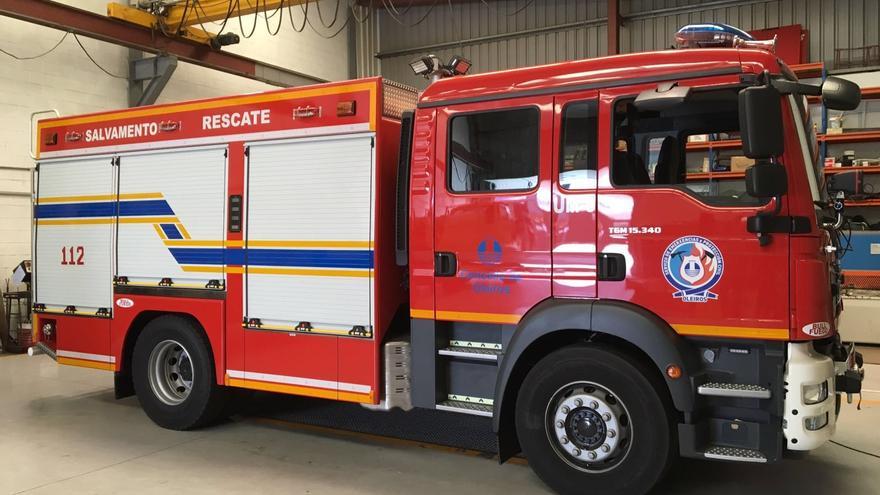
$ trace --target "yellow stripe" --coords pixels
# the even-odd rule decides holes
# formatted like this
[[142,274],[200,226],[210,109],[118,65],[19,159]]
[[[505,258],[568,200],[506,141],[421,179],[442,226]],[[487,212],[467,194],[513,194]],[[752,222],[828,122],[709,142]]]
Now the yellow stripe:
[[[249,247],[271,247],[312,248],[365,248],[370,249],[374,246],[372,241],[317,241],[248,241]],[[239,240],[174,240],[170,239],[165,241],[165,245],[170,246],[211,247],[243,247],[245,241]]]
[[174,240],[168,239],[164,241],[164,245],[171,247],[177,246],[194,247],[222,247],[225,245],[224,241],[200,240],[180,240],[176,239]]
[[153,224],[154,228],[158,234],[163,240],[167,239],[167,237],[164,231],[159,224]]
[[[46,197],[38,198],[37,204],[48,203],[77,202],[100,201],[115,201],[118,196],[114,194],[108,195],[92,195],[70,196]],[[125,194],[119,194],[118,198],[122,200],[135,199],[163,199],[162,193],[127,193]]]
[[372,393],[368,394],[364,394],[352,392],[344,391],[338,391],[338,400],[343,401],[353,402],[360,403],[371,403],[371,404],[376,402]]
[[295,332],[309,334],[331,335],[342,336],[348,336],[350,330],[342,329],[311,328],[313,329],[306,331],[297,330],[295,326],[269,326],[265,325],[258,328],[247,327],[248,329],[253,330],[284,332]]
[[180,221],[175,217],[120,217],[119,220],[120,223],[132,224],[151,223],[177,223]]
[[[212,266],[183,265],[181,264],[181,268],[184,272],[197,273],[223,273],[224,271],[224,266],[220,265]],[[228,270],[225,270],[230,273],[235,273]]]
[[88,225],[111,224],[115,223],[116,219],[114,218],[81,218],[77,219],[36,219],[38,225],[44,226],[53,225]]
[[281,393],[333,399],[338,399],[338,394],[336,390],[319,389],[294,385],[273,383],[253,380],[246,380],[234,378],[228,378],[227,381],[230,386],[238,387],[256,390]]
[[182,223],[178,222],[176,225],[184,238],[188,240],[189,239],[191,239],[190,235]]
[[748,327],[724,326],[698,325],[680,324],[672,324],[673,328],[679,335],[718,337],[744,338],[774,340],[788,340],[789,336],[789,329],[785,328],[770,328]]
[[58,357],[56,361],[60,364],[82,367],[110,371],[115,371],[115,363],[110,363],[79,359],[64,357]]
[[[331,269],[322,270],[320,269],[296,268],[276,268],[254,267],[249,267],[247,271],[250,274],[286,275],[305,276],[349,277],[367,278],[372,275],[372,270],[353,270]],[[230,266],[229,273],[237,273]]]
[[371,130],[375,130],[375,97],[377,81],[370,81],[325,88],[316,88],[240,96],[212,101],[202,101],[155,107],[147,107],[139,110],[121,111],[104,114],[68,118],[49,121],[40,121],[39,125],[40,129],[108,121],[120,119],[128,119],[199,110],[211,109],[242,105],[271,102],[368,90],[370,91],[371,111],[370,125]]
[[436,311],[436,319],[443,321],[462,321],[488,323],[517,324],[521,318],[521,315],[509,314],[503,314],[472,312],[443,311]]
[[434,319],[434,310],[411,309],[410,313],[412,318],[427,319]]
[[[111,224],[116,223],[116,217],[104,217],[102,218],[84,218],[62,219],[36,219],[38,225],[88,225]],[[172,223],[177,221],[177,217],[119,217],[119,223],[130,224],[140,224]]]
[[[366,278],[372,275],[373,270],[346,270],[328,269],[324,270],[318,269],[296,268],[279,268],[251,267],[247,269],[249,274],[287,275],[300,276],[354,277],[361,278]],[[190,272],[205,272],[214,273],[222,271],[220,267],[188,265],[180,267],[185,271]],[[234,266],[227,266],[224,271],[229,274],[244,274],[244,267]]]
[[248,247],[316,247],[339,248],[372,248],[373,241],[319,240],[247,240]]

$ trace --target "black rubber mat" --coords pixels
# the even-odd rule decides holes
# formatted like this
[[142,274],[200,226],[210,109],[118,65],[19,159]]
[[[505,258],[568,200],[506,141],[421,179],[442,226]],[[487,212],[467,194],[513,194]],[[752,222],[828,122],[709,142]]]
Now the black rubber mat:
[[492,430],[491,418],[441,411],[417,409],[407,412],[396,409],[386,412],[368,410],[357,404],[298,397],[259,393],[242,405],[241,413],[246,416],[270,418],[287,422],[331,428],[478,451],[490,454],[497,454],[496,437]]

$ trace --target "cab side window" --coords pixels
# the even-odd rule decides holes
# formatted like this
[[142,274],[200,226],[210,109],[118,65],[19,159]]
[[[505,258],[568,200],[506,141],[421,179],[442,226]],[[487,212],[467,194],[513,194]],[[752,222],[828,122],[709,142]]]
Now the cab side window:
[[467,114],[451,118],[448,166],[447,174],[449,191],[461,193],[490,192],[533,189],[538,185],[539,167],[539,110],[535,107]]
[[764,201],[746,195],[744,170],[753,163],[742,155],[739,130],[737,88],[694,92],[687,101],[667,109],[647,111],[636,108],[632,99],[622,99],[615,102],[613,127],[614,131],[611,174],[612,183],[617,187],[674,187],[686,190],[708,204],[720,206],[755,206]]
[[597,105],[595,101],[586,101],[568,104],[563,110],[562,123],[562,135],[559,178],[560,187],[570,190],[595,189],[597,178]]

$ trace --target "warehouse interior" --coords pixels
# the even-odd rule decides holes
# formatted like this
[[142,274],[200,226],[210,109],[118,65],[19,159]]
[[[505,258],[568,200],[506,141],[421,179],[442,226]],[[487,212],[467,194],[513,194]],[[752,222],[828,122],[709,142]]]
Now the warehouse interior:
[[[516,318],[475,316],[482,306],[500,314],[495,302],[535,284],[528,267],[545,266],[547,277],[572,276],[573,268],[555,268],[575,251],[515,239],[506,245],[502,234],[488,234],[518,207],[505,201],[502,191],[545,190],[545,185],[534,185],[528,173],[472,184],[472,169],[456,168],[461,156],[451,143],[448,159],[425,148],[436,141],[460,139],[454,112],[472,113],[483,97],[491,108],[487,114],[504,109],[506,94],[521,91],[541,113],[541,159],[538,151],[519,145],[532,137],[525,132],[503,143],[504,151],[490,150],[510,163],[527,162],[533,150],[535,160],[555,164],[569,156],[549,149],[556,141],[568,142],[558,126],[567,107],[553,99],[576,90],[564,86],[587,77],[599,77],[601,82],[582,83],[577,89],[599,104],[589,108],[592,118],[610,122],[598,125],[598,143],[590,141],[593,203],[578,210],[572,197],[561,206],[548,194],[528,210],[519,210],[529,216],[509,223],[535,237],[557,228],[550,223],[525,226],[541,215],[605,215],[618,221],[610,229],[613,259],[628,264],[626,274],[602,280],[601,225],[584,240],[574,235],[566,239],[592,250],[590,283],[553,286],[563,299],[601,299],[603,287],[631,277],[656,277],[624,289],[608,289],[612,300],[640,301],[632,294],[655,289],[666,298],[645,320],[663,320],[667,310],[688,315],[681,320],[689,325],[663,326],[674,336],[699,348],[692,361],[700,362],[710,373],[727,362],[714,354],[746,354],[759,375],[776,374],[780,383],[795,373],[793,345],[811,345],[808,355],[818,358],[810,338],[833,346],[845,359],[825,359],[834,372],[821,400],[832,404],[836,389],[839,411],[825,414],[838,422],[818,426],[829,435],[811,451],[791,445],[790,412],[742,414],[738,407],[784,407],[795,393],[777,395],[766,380],[763,387],[732,378],[731,387],[716,387],[717,409],[728,416],[717,428],[735,436],[740,420],[763,424],[749,435],[764,448],[766,438],[779,453],[705,455],[706,458],[676,458],[646,486],[612,488],[605,493],[794,493],[807,495],[843,490],[873,494],[880,483],[880,435],[874,425],[880,420],[880,3],[872,0],[0,0],[0,450],[5,453],[0,493],[157,493],[172,490],[212,493],[281,492],[316,493],[595,493],[571,491],[571,485],[549,481],[540,464],[515,448],[511,452],[494,432],[497,425],[507,420],[500,401],[450,391],[456,384],[484,379],[471,367],[487,355],[503,371],[506,356],[515,357],[516,337],[509,337],[538,319],[523,317],[535,305],[516,305]],[[149,125],[142,116],[154,116],[160,130],[155,133],[190,133],[188,117],[177,117],[175,112],[220,109],[191,121],[202,122],[201,134],[186,134],[178,146],[195,149],[223,148],[223,166],[230,174],[215,177],[224,194],[215,198],[219,244],[196,244],[184,227],[184,212],[170,224],[157,220],[144,228],[170,247],[168,251],[182,264],[173,246],[217,246],[228,256],[228,249],[245,246],[247,252],[252,218],[242,227],[237,215],[245,203],[245,216],[259,209],[249,201],[252,186],[277,192],[278,201],[303,210],[300,222],[311,226],[316,217],[314,232],[330,232],[345,221],[365,221],[371,237],[363,242],[328,234],[326,247],[311,238],[293,247],[335,252],[359,246],[369,251],[369,265],[353,267],[331,264],[308,268],[314,270],[337,270],[320,276],[361,276],[351,274],[358,269],[372,277],[383,269],[383,258],[392,264],[397,256],[394,279],[373,285],[307,285],[281,296],[275,285],[261,288],[274,305],[310,309],[314,301],[327,301],[328,308],[355,308],[368,292],[364,313],[388,323],[389,330],[344,321],[333,342],[333,371],[369,362],[375,389],[369,389],[368,400],[352,400],[360,385],[345,384],[340,370],[331,396],[313,391],[328,381],[302,364],[322,355],[322,346],[291,352],[267,340],[265,353],[235,356],[239,344],[230,339],[203,354],[217,378],[210,386],[225,390],[223,412],[202,427],[161,426],[142,399],[136,369],[121,361],[138,359],[139,348],[109,341],[102,363],[88,357],[98,355],[87,346],[96,339],[91,329],[106,324],[107,336],[117,331],[113,320],[146,298],[150,305],[167,295],[170,314],[183,315],[194,291],[205,289],[224,294],[207,297],[217,303],[244,299],[245,309],[255,301],[257,292],[249,292],[247,253],[237,266],[245,275],[244,297],[227,270],[219,280],[195,274],[201,286],[194,290],[161,275],[148,282],[152,292],[138,292],[118,270],[125,184],[116,173],[106,192],[112,192],[113,209],[107,222],[112,278],[106,277],[110,311],[106,307],[84,316],[62,301],[55,316],[42,300],[34,282],[48,261],[38,262],[40,209],[49,212],[61,200],[40,195],[39,166],[55,160],[61,164],[87,157],[113,155],[112,167],[120,167],[117,155],[134,149],[134,155],[147,156],[164,146],[151,138],[139,149],[133,128],[123,145],[100,147],[98,142],[117,139],[96,123],[93,131],[74,127],[116,115],[133,119],[122,124]],[[669,155],[668,138],[652,136],[636,126],[667,125],[676,119],[662,112],[667,107],[643,107],[627,102],[630,95],[621,88],[649,84],[658,87],[656,93],[682,89],[678,82],[663,88],[649,71],[675,71],[676,55],[664,56],[683,49],[679,31],[684,26],[724,25],[744,31],[753,44],[735,46],[771,51],[785,69],[777,79],[793,78],[816,91],[803,93],[802,120],[785,117],[785,153],[804,150],[807,164],[811,150],[818,176],[789,171],[782,192],[761,196],[766,201],[750,204],[752,168],[780,166],[776,159],[765,160],[744,150],[748,139],[757,147],[762,139],[741,137],[739,128],[727,131],[721,106],[734,100],[713,104],[715,122],[688,129],[674,158],[681,164],[680,181],[660,182],[661,165]],[[627,242],[661,236],[660,226],[606,213],[622,203],[619,198],[596,202],[596,188],[624,184],[602,162],[616,161],[619,155],[631,156],[638,131],[647,135],[641,173],[648,164],[645,187],[659,193],[672,188],[706,209],[698,217],[665,205],[673,230],[683,224],[691,237],[664,233],[654,259],[642,261],[620,239],[629,235]],[[332,217],[309,216],[308,210],[330,210],[355,201],[360,193],[348,181],[355,182],[356,173],[335,166],[350,158],[338,144],[338,154],[306,147],[271,148],[280,139],[322,139],[320,125],[297,134],[270,126],[269,113],[249,104],[283,99],[342,94],[325,109],[310,101],[292,109],[292,127],[310,119],[335,118],[333,134],[368,130],[374,133],[363,144],[375,151],[363,178],[369,186],[365,207]],[[746,234],[745,219],[779,215],[785,198],[785,215],[799,214],[792,200],[809,197],[810,187],[816,190],[813,200],[804,200],[812,211],[814,201],[831,215],[838,214],[839,225],[811,218],[813,233],[822,254],[787,263],[808,250],[797,242],[796,220],[784,229]],[[482,324],[498,332],[498,343],[486,350],[449,351],[431,339],[427,346],[452,360],[463,357],[469,363],[447,377],[442,377],[437,363],[430,368],[430,392],[416,390],[423,383],[410,376],[428,372],[415,361],[422,339],[415,334],[430,320],[431,331],[453,347],[471,347],[469,333]],[[259,175],[251,162],[289,152],[290,156],[324,157],[327,175],[341,171],[335,189],[321,189],[320,172],[298,178],[304,183],[273,189],[273,178]],[[228,306],[216,313],[226,327],[245,333],[320,339],[319,319],[276,317],[290,327],[270,328],[273,308],[257,319]],[[674,394],[661,386],[685,375],[684,381],[709,388],[715,383],[695,376],[688,378],[687,360],[660,359],[649,351],[636,352],[639,340],[628,341],[627,351],[611,352],[640,357],[633,369],[659,368],[645,383],[660,384],[663,408],[681,410]],[[202,202],[203,196],[186,182],[208,186],[208,179],[184,172],[198,167],[196,155],[145,181],[165,193],[141,198],[172,202],[176,190],[192,191],[191,204]],[[261,369],[259,374],[233,371],[235,362],[265,355],[307,371],[284,387],[247,386],[253,376],[270,377],[281,372]],[[700,287],[682,260],[681,271],[699,301],[689,302],[669,272],[676,242],[700,251],[702,265],[695,269],[716,277]],[[419,277],[449,276],[443,272],[451,262],[452,277],[464,284],[449,290],[473,305],[441,312],[441,279],[428,290]],[[604,439],[588,452],[618,451],[611,422],[630,416],[626,406],[617,406],[613,389],[608,419],[595,413]],[[858,93],[856,104],[846,111],[834,108],[828,82],[849,81]],[[97,202],[93,183],[58,180],[59,196]],[[724,72],[712,73],[708,68],[718,54],[705,55],[688,74],[696,79],[719,76],[706,87],[731,88],[732,82],[720,82]],[[72,341],[59,332],[56,343],[54,321],[77,320],[84,344],[77,342],[65,351],[61,347]],[[457,247],[441,248],[443,241],[477,231],[470,266]],[[418,232],[418,219],[442,211],[470,221],[429,226],[430,231]],[[737,232],[706,234],[714,215],[741,213],[735,220]],[[82,245],[64,239],[60,265],[75,265],[84,258]],[[192,347],[168,358],[176,384],[186,374],[177,363],[198,359]],[[727,319],[710,323],[715,333],[699,333],[697,320],[708,306]],[[571,337],[572,347],[595,344],[601,349],[628,338]],[[266,124],[265,135],[214,141],[221,134]],[[448,160],[451,173],[460,175],[440,181],[435,198],[431,183],[425,179],[433,169],[443,170]],[[786,265],[776,274],[755,271],[769,251]],[[524,258],[522,268],[497,268],[521,252],[527,254],[543,249],[547,257]],[[467,125],[503,127],[517,125],[514,118],[474,120]],[[518,366],[502,377],[517,385],[534,379]],[[487,192],[476,205],[483,210],[463,210],[465,193]],[[267,216],[266,233],[285,229],[286,215]],[[800,312],[827,306],[834,316],[803,320]],[[780,314],[785,328],[771,337],[759,331]],[[424,173],[401,174],[398,153],[414,166],[423,163]],[[775,88],[768,73],[735,82]],[[742,323],[753,332],[725,340],[722,331]],[[427,318],[417,311],[416,296],[435,303]],[[598,65],[550,65],[613,56]],[[371,84],[370,100],[344,93]],[[264,246],[272,249],[292,247],[267,234]],[[193,382],[191,368],[185,394],[165,406],[187,402]],[[360,118],[368,111],[373,118],[349,127],[340,118]],[[160,311],[151,309],[140,328],[146,332]],[[822,184],[841,185],[839,196],[826,195]],[[370,352],[343,354],[364,342],[370,342]],[[783,92],[783,104],[797,112],[795,97]],[[548,348],[560,339],[544,339],[528,351]],[[685,439],[684,424],[670,430],[670,438]],[[568,184],[553,185],[553,195],[570,193]],[[814,130],[815,149],[809,150],[804,138]],[[581,451],[564,461],[575,470]],[[712,203],[711,198],[735,198],[734,204]],[[383,247],[383,239],[397,240],[397,250]],[[530,367],[547,361],[528,353]],[[148,257],[138,261],[145,267],[162,263]],[[570,220],[572,230],[587,228],[581,220]],[[214,339],[209,328],[194,343]],[[91,287],[63,288],[70,293],[91,291]],[[730,287],[758,273],[748,286]],[[574,438],[576,427],[556,427]],[[581,297],[579,290],[591,286],[596,292]],[[489,387],[504,390],[493,374]],[[577,418],[591,428],[589,412]],[[431,409],[422,408],[423,397],[430,395]],[[625,58],[643,52],[653,53],[646,58]],[[744,112],[743,98],[732,111]],[[431,194],[427,203],[418,199],[420,193]],[[382,291],[397,291],[384,302]],[[715,430],[691,436],[726,434]],[[520,432],[517,446],[528,448]],[[416,268],[417,255],[428,265]],[[394,376],[392,365],[406,369]],[[232,170],[247,171],[234,179]],[[47,224],[67,215],[50,216]],[[271,125],[281,125],[273,112]],[[553,416],[547,426],[552,438]],[[631,446],[619,461],[625,463]],[[819,205],[819,191],[827,205]],[[768,433],[767,423],[779,431]],[[54,282],[48,279],[42,285],[49,288]],[[225,370],[217,356],[223,353]],[[815,264],[823,266],[816,277]]]

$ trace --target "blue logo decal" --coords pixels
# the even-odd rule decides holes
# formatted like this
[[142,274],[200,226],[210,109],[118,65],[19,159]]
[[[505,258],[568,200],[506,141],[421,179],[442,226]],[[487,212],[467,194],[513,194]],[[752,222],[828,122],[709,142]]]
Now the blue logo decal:
[[493,238],[487,238],[480,242],[477,248],[477,255],[480,262],[485,265],[493,265],[500,264],[502,260],[502,248],[499,242]]
[[709,291],[721,280],[724,267],[723,257],[720,251],[714,243],[707,239],[699,236],[685,236],[675,240],[666,249],[662,258],[662,268],[663,274],[669,284],[676,289],[672,296],[686,302],[703,302],[718,299],[718,295]]

